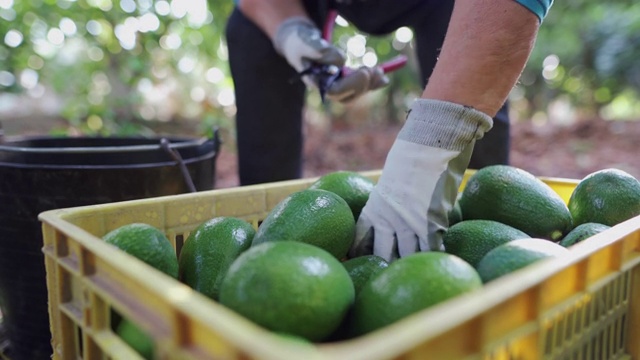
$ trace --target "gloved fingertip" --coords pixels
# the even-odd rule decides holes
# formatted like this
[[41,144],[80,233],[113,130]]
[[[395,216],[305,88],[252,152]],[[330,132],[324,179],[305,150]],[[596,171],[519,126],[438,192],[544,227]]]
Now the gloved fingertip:
[[387,261],[392,261],[399,258],[398,249],[398,244],[397,237],[392,232],[380,231],[375,237],[373,245],[373,254],[381,257]]
[[389,77],[385,75],[383,71],[379,67],[375,68],[378,70],[372,78],[370,87],[372,90],[376,89],[381,88],[388,85],[390,81]]
[[443,238],[443,233],[439,231],[434,232],[430,232],[426,238],[420,240],[420,248],[424,251],[444,251]]
[[418,236],[412,232],[408,232],[403,234],[398,235],[398,251],[399,257],[404,257],[420,251],[421,250]]
[[321,57],[322,63],[330,65],[334,65],[338,67],[343,67],[346,62],[346,53],[340,49],[337,48],[327,43],[327,47],[321,51],[322,55]]
[[356,230],[356,237],[354,242],[347,255],[351,258],[367,255],[373,254],[375,232],[374,228],[370,227],[365,230],[361,226],[360,230]]

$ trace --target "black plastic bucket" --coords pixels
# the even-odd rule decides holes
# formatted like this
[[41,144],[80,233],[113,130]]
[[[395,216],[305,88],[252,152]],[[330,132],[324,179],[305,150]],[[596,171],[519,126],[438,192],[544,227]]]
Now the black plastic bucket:
[[169,195],[214,189],[215,183],[215,165],[220,145],[217,130],[212,139],[171,137],[145,138],[119,137],[81,137],[67,138],[45,137],[27,137],[7,139],[0,144],[0,307],[9,344],[8,354],[11,359],[18,360],[49,359],[52,353],[47,302],[47,293],[41,227],[37,217],[39,213],[47,210]]

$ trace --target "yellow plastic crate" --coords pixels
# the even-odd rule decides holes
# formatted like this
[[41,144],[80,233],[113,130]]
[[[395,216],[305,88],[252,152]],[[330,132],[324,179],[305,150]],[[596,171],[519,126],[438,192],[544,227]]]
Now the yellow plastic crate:
[[[574,246],[567,258],[546,260],[494,281],[481,289],[420,312],[386,328],[354,340],[320,345],[310,345],[285,339],[260,328],[229,310],[197,293],[186,286],[100,240],[105,233],[127,223],[144,222],[164,230],[179,252],[184,240],[197,225],[215,216],[233,216],[245,219],[256,226],[278,202],[291,193],[307,187],[315,178],[100,205],[48,211],[40,214],[43,227],[53,353],[53,359],[135,359],[140,357],[110,330],[110,314],[112,309],[133,320],[156,340],[156,352],[161,359],[305,359],[588,359],[640,359],[640,280],[640,215]],[[578,181],[566,179],[540,178],[552,187],[567,201]],[[377,180],[379,171],[363,173]]]

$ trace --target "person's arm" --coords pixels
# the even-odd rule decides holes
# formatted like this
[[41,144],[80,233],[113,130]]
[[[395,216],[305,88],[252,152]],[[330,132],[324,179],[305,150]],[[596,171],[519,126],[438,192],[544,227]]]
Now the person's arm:
[[240,0],[238,6],[241,12],[259,27],[272,41],[275,39],[278,28],[283,22],[289,18],[298,17],[306,18],[311,22],[300,0]]
[[[415,100],[408,113],[407,118],[388,154],[380,177],[358,219],[355,240],[350,252],[351,257],[372,253],[388,260],[410,255],[419,251],[443,251],[442,236],[448,227],[448,213],[452,209],[464,173],[468,166],[475,142],[492,128],[492,118],[503,104],[518,79],[532,49],[541,18],[539,14],[512,0],[456,0],[455,5],[439,59],[420,99]],[[536,4],[544,3],[549,0],[538,0]]]
[[533,47],[539,25],[539,18],[526,8],[513,0],[457,0],[439,59],[421,97],[447,101],[472,107],[493,117],[503,104],[522,71]]

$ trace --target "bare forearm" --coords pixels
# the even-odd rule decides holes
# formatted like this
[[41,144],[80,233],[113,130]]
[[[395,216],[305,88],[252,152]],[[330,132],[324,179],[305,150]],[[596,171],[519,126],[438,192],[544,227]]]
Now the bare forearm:
[[243,14],[253,21],[259,27],[272,39],[274,39],[278,26],[286,19],[293,16],[308,16],[301,2],[296,0],[240,0],[239,7]]
[[442,100],[473,107],[493,117],[503,104],[522,71],[533,47],[539,25],[539,19],[528,10],[512,0],[457,0],[444,44],[437,64],[422,95],[423,98]]

